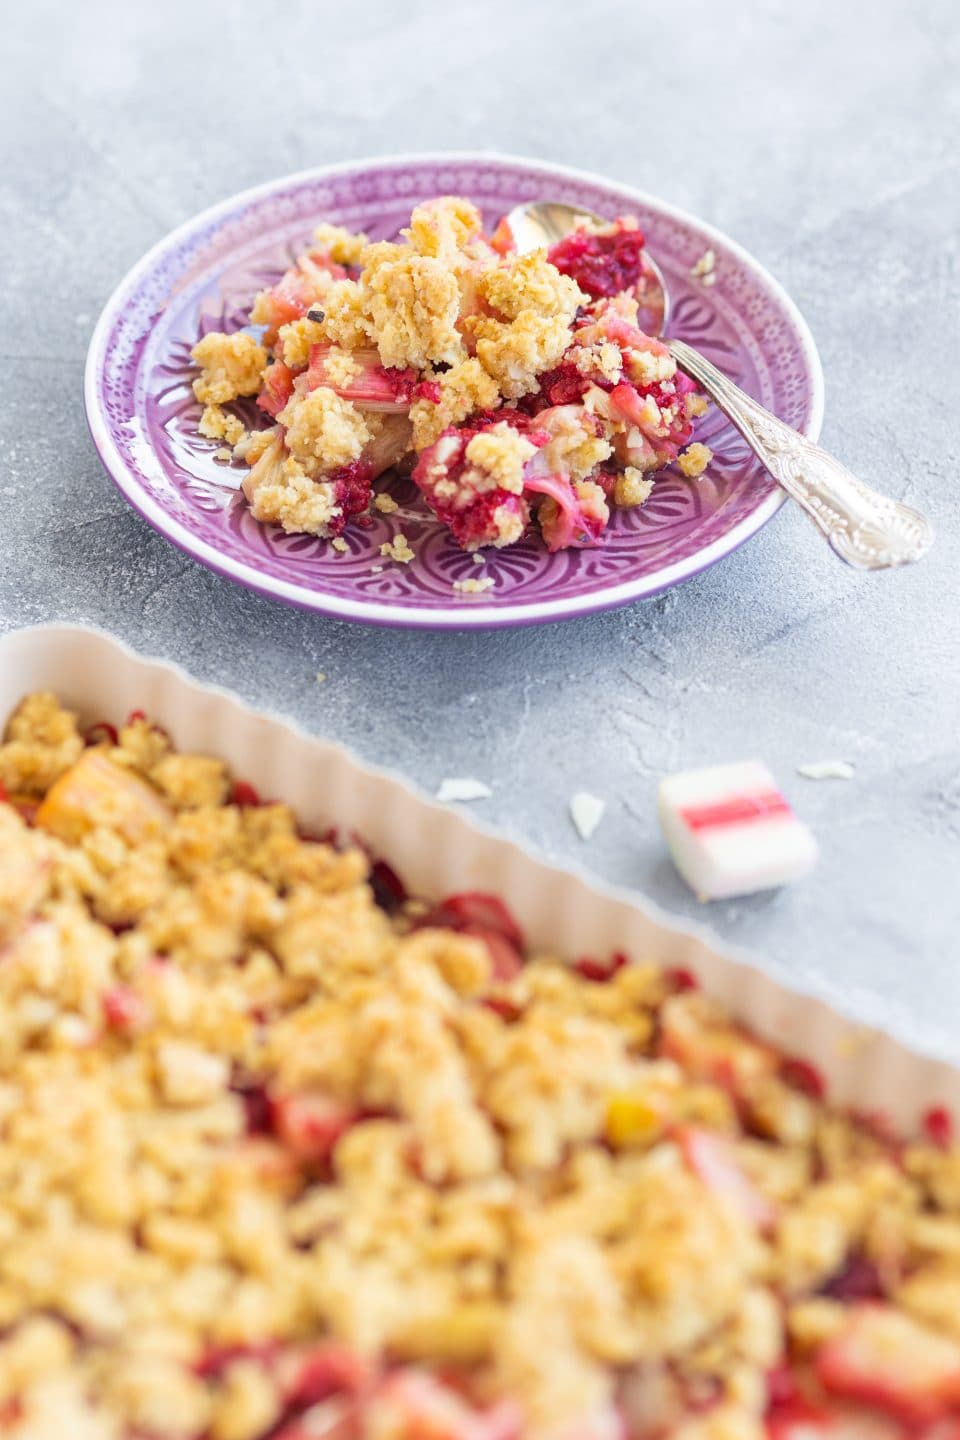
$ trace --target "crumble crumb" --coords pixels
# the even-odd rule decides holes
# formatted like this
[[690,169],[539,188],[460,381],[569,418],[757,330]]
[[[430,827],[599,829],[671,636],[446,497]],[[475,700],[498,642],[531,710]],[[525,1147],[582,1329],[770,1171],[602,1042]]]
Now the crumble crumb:
[[196,398],[206,405],[220,405],[240,397],[256,394],[260,387],[261,375],[267,364],[266,350],[248,332],[240,331],[230,335],[219,332],[210,332],[191,349],[191,357],[201,368],[201,375],[194,380],[193,387]]
[[690,275],[695,278],[699,278],[705,283],[714,283],[709,277],[713,276],[716,262],[715,251],[708,247],[690,269]]
[[362,233],[354,233],[341,226],[323,222],[314,229],[313,238],[316,246],[327,254],[333,262],[344,265],[353,265],[359,262],[362,251],[369,243],[368,237]]
[[524,467],[536,452],[536,447],[505,421],[496,424],[489,429],[472,437],[466,447],[465,454],[466,461],[492,477],[496,485],[510,493],[522,494],[524,479]]
[[473,553],[472,560],[475,565],[483,565],[485,562],[485,556],[480,552],[478,551]]
[[583,344],[575,343],[569,353],[569,358],[580,373],[594,380],[598,378],[615,385],[622,379],[624,356],[618,346],[608,341],[601,340]]
[[383,542],[380,547],[380,554],[398,563],[407,564],[413,559],[415,553],[410,546],[406,536],[402,532],[398,532],[390,542]]
[[235,448],[235,455],[244,460],[246,464],[252,468],[263,455],[275,442],[280,432],[278,427],[271,427],[266,429],[250,431]]
[[441,803],[456,802],[469,802],[475,800],[488,798],[492,796],[492,789],[484,783],[472,778],[447,778],[442,781],[436,793],[436,797]]
[[689,418],[696,418],[705,414],[709,407],[709,402],[706,396],[696,392],[692,392],[685,397],[685,412]]
[[481,274],[477,286],[479,294],[489,307],[505,320],[515,321],[524,314],[546,318],[561,318],[568,325],[580,307],[588,303],[588,298],[571,278],[563,274],[547,260],[546,251],[538,250],[516,257],[511,257]]
[[327,676],[325,672],[317,672],[315,677],[316,683],[323,683],[327,680]]
[[453,590],[465,593],[482,593],[494,587],[495,583],[494,579],[488,576],[477,578],[469,578],[453,582]]
[[342,554],[348,552],[349,548],[348,544],[342,536],[337,536],[332,540],[331,544],[334,551]]
[[374,496],[374,506],[382,514],[388,515],[399,511],[400,507],[396,500],[385,491]]
[[362,414],[350,401],[344,399],[327,386],[320,386],[302,395],[295,392],[277,418],[286,431],[285,437],[287,449],[308,474],[314,475],[346,465],[359,457],[371,434]]
[[581,840],[588,841],[596,830],[604,813],[606,806],[603,800],[587,792],[577,792],[571,798],[569,805],[570,816]]
[[325,338],[347,349],[363,348],[370,345],[373,337],[373,326],[359,283],[350,279],[333,282],[326,293],[323,301],[324,317],[322,328]]
[[456,196],[444,196],[419,204],[412,212],[410,226],[402,232],[408,239],[413,249],[423,256],[441,259],[447,263],[456,265],[465,250],[482,232],[482,217],[474,204],[465,198]]
[[709,447],[699,442],[695,442],[690,445],[678,456],[677,463],[683,474],[689,478],[696,478],[703,474],[713,457],[713,453]]
[[220,446],[214,453],[214,459],[219,462],[227,463],[233,460],[233,451],[227,446]]
[[325,336],[324,325],[306,316],[281,326],[278,333],[277,348],[284,363],[292,369],[300,369],[308,365],[310,357],[310,346],[324,342]]
[[371,567],[371,573],[376,574],[382,573],[385,567],[382,565],[376,564]]
[[628,466],[617,478],[613,496],[614,504],[622,508],[632,508],[642,505],[649,496],[655,483],[653,478],[649,478],[637,468]]
[[665,346],[656,345],[644,350],[633,348],[627,354],[626,367],[631,380],[642,385],[655,385],[663,381],[672,379],[676,373],[676,362]]
[[226,411],[219,405],[213,404],[205,407],[198,425],[199,433],[208,439],[222,439],[231,447],[235,446],[243,440],[247,432],[239,418]]

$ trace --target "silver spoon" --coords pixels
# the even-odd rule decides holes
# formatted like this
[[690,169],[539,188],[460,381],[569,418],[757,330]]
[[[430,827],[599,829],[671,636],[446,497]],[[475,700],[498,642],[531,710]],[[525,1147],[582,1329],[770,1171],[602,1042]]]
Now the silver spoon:
[[[771,476],[801,507],[820,529],[837,555],[850,565],[867,571],[903,565],[920,559],[933,543],[934,531],[925,517],[911,507],[874,491],[815,443],[783,422],[736,386],[704,356],[681,340],[668,340],[669,348],[679,367],[698,383],[739,431]],[[519,253],[555,244],[583,221],[606,223],[589,211],[560,202],[533,202],[515,207],[506,217]],[[640,293],[639,323],[650,335],[662,336],[667,322],[669,297],[664,277],[650,256]]]

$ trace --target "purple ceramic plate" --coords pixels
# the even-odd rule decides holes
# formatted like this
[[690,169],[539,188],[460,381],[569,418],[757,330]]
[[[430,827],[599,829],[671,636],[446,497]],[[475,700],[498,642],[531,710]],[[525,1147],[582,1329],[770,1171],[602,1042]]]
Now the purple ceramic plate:
[[[124,495],[145,519],[181,549],[214,570],[267,595],[342,619],[410,627],[483,628],[567,619],[649,597],[694,575],[731,552],[770,519],[785,499],[729,424],[712,411],[697,426],[696,437],[711,446],[716,456],[705,477],[690,482],[673,470],[663,473],[643,509],[616,513],[600,546],[549,554],[537,536],[504,551],[487,551],[483,570],[458,549],[404,480],[391,487],[401,510],[347,532],[348,552],[340,555],[325,542],[256,524],[237,490],[244,469],[214,461],[215,445],[198,437],[189,350],[200,333],[243,327],[254,292],[280,275],[322,218],[380,238],[393,235],[417,202],[440,193],[461,193],[475,200],[490,222],[521,200],[554,197],[611,216],[636,213],[667,279],[672,299],[670,333],[693,344],[777,415],[816,439],[823,407],[822,369],[810,331],[786,293],[744,250],[711,227],[643,193],[567,168],[494,155],[449,154],[373,159],[294,175],[237,195],[186,223],[153,248],[119,285],[99,319],[86,360],[85,401],[92,436],[104,464]],[[381,559],[379,546],[402,529],[417,554],[408,566]],[[716,254],[715,285],[706,288],[689,270],[709,246]],[[493,577],[495,587],[479,595],[456,592],[452,582],[482,574]]]

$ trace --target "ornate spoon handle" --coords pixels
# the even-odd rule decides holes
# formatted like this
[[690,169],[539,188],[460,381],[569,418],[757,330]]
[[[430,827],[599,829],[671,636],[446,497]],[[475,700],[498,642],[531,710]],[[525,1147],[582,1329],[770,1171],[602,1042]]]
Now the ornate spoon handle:
[[783,422],[738,388],[701,354],[680,340],[670,341],[670,349],[679,366],[697,382],[736,427],[772,476],[818,526],[837,555],[849,565],[869,571],[903,565],[920,559],[933,543],[933,531],[928,521],[913,508],[882,495],[861,481],[829,454]]

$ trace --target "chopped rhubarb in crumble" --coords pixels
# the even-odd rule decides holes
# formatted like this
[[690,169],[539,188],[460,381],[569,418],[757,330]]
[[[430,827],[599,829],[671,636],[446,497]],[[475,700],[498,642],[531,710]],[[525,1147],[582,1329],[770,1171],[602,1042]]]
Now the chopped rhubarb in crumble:
[[[923,1117],[924,1140],[909,1143],[830,1104],[817,1070],[750,1034],[698,988],[695,975],[596,950],[569,963],[532,949],[504,901],[478,890],[418,901],[387,862],[300,832],[293,814],[209,757],[182,753],[142,714],[84,726],[50,694],[30,695],[7,723],[0,754],[0,1435],[15,1440],[844,1440],[957,1440],[960,1427],[960,1153],[942,1105]],[[493,425],[456,445],[504,496],[546,448],[533,428]]]
[[[194,348],[196,397],[205,404],[199,433],[224,442],[251,467],[242,487],[255,519],[327,538],[338,537],[349,522],[371,511],[374,479],[397,466],[409,470],[433,513],[465,549],[514,544],[536,527],[551,550],[600,543],[613,509],[637,507],[647,499],[656,473],[675,460],[691,478],[703,471],[705,446],[685,448],[704,403],[661,342],[641,330],[648,274],[643,233],[632,216],[577,230],[550,250],[516,255],[504,220],[487,236],[479,213],[469,201],[448,196],[417,206],[397,243],[378,242],[323,224],[307,252],[251,306],[252,333],[207,333]],[[500,482],[478,454],[477,436],[512,430],[542,453]],[[253,393],[274,426],[266,442],[221,407]]]

